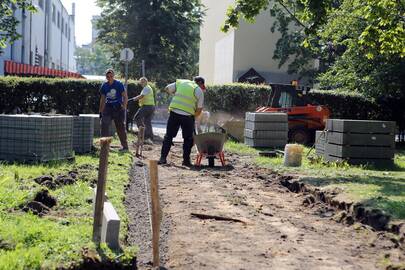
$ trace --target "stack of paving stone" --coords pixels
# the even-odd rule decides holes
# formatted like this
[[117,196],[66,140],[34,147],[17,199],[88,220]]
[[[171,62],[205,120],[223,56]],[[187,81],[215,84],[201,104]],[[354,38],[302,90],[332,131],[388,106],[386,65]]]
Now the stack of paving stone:
[[84,115],[80,116],[74,116],[73,139],[73,148],[76,153],[87,153],[91,151],[93,143],[94,129],[94,117]]
[[245,139],[245,144],[254,147],[263,147],[282,148],[286,145],[288,138],[288,118],[287,114],[283,113],[253,113],[247,112],[245,119],[245,129],[244,133]]
[[[94,125],[94,137],[100,137],[101,135],[101,130],[100,119],[99,114],[81,114],[78,116],[85,116],[90,117],[93,119]],[[112,123],[110,127],[110,135],[112,136],[114,135],[116,131],[114,121],[112,121]]]
[[53,116],[39,115],[0,115],[0,160],[27,162],[38,162],[67,159],[73,157],[72,137],[73,129],[73,117],[58,115]]
[[350,164],[392,164],[395,151],[395,133],[396,127],[395,122],[389,121],[352,120],[351,120],[329,119],[327,122],[326,130],[322,136],[321,132],[317,132],[316,147],[317,154],[323,156],[326,161],[341,161],[345,160]]

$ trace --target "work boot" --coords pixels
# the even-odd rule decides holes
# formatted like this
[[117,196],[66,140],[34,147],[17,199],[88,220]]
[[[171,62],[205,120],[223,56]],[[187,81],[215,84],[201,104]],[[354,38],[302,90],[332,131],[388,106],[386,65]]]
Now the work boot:
[[182,165],[188,167],[192,167],[193,165],[189,159],[187,160],[183,160]]
[[121,148],[120,147],[119,152],[124,153],[129,152],[129,149],[127,148]]
[[157,163],[160,165],[164,165],[167,164],[167,160],[162,158],[161,157]]

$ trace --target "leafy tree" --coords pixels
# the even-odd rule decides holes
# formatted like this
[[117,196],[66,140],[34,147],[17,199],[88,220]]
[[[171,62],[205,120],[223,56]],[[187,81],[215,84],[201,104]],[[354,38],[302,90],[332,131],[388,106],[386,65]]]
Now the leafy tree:
[[141,76],[140,62],[145,59],[146,67],[146,75],[151,79],[161,83],[172,81],[177,78],[194,76],[197,70],[198,55],[199,27],[203,13],[201,9],[200,1],[196,0],[139,0],[135,1],[129,0],[98,0],[98,4],[102,7],[103,11],[98,26],[100,30],[99,40],[109,48],[118,66],[119,53],[123,48],[128,47],[134,51],[134,59],[131,63],[132,76],[137,77]]
[[78,71],[82,74],[100,75],[104,75],[105,70],[111,67],[111,55],[104,47],[97,43],[95,43],[92,48],[82,47],[76,48],[75,54]]
[[7,45],[7,43],[12,43],[22,36],[16,32],[16,28],[19,22],[13,15],[13,10],[17,8],[22,8],[20,9],[26,10],[30,12],[34,12],[37,10],[30,4],[31,0],[1,0],[0,3],[0,54]]
[[[262,0],[258,1],[248,0],[237,0],[236,5],[228,10],[228,17],[223,28],[224,32],[233,27],[237,27],[241,18],[251,21],[264,9],[269,9],[273,16],[278,18],[273,28],[280,31],[282,35],[278,42],[274,57],[280,60],[280,65],[284,64],[289,58],[294,59],[289,66],[289,71],[312,77],[318,79],[322,88],[346,89],[358,91],[377,98],[383,95],[405,96],[404,84],[405,70],[405,43],[404,18],[405,6],[403,0],[368,0],[364,1],[358,0]],[[315,58],[321,59],[321,67],[319,71],[312,70],[308,62]]]

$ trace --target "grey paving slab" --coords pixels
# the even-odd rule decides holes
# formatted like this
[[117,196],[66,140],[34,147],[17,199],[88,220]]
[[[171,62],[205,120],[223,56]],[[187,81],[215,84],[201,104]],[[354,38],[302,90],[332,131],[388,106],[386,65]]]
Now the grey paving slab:
[[285,113],[269,113],[251,112],[246,112],[245,116],[245,120],[249,121],[258,122],[284,122],[288,121],[288,115]]
[[245,129],[256,130],[276,131],[288,131],[288,122],[260,122],[246,121],[245,124]]
[[382,121],[362,120],[358,120],[336,119],[327,119],[326,129],[330,131],[340,132],[363,133],[371,133],[390,134],[394,134],[396,130],[396,123],[392,121]]
[[273,131],[261,130],[257,130],[245,129],[244,132],[244,136],[248,138],[257,139],[274,139],[287,140],[288,138],[288,132],[286,131]]

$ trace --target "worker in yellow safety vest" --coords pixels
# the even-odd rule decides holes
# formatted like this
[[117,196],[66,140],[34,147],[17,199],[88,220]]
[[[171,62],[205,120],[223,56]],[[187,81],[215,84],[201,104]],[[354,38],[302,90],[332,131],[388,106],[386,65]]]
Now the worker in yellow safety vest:
[[153,134],[153,130],[151,122],[155,111],[155,96],[152,87],[148,85],[148,81],[146,77],[139,78],[139,82],[143,89],[139,95],[131,100],[139,101],[139,108],[134,117],[134,118],[139,130],[140,126],[145,128],[144,141],[145,144],[153,144],[154,135]]
[[181,126],[183,141],[183,161],[182,165],[187,166],[192,166],[190,156],[193,143],[193,138],[195,123],[195,117],[198,117],[202,112],[204,100],[204,94],[202,89],[205,89],[205,80],[201,77],[195,77],[193,81],[181,79],[178,80],[174,83],[167,85],[164,90],[166,92],[174,95],[170,104],[169,109],[170,113],[166,129],[166,134],[164,137],[159,164],[166,164],[167,160],[166,159],[170,151],[172,144],[173,138],[176,137],[179,129]]

